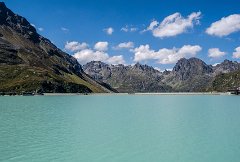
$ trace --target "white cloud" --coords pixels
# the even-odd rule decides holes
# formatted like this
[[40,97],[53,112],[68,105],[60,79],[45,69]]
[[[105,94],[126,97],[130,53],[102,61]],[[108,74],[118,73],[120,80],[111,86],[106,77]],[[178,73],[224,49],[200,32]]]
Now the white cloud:
[[148,28],[143,31],[152,31],[154,37],[158,37],[161,38],[175,36],[183,33],[187,31],[188,29],[193,28],[193,27],[195,24],[199,24],[199,21],[201,17],[201,12],[194,12],[187,16],[189,17],[186,18],[182,17],[182,15],[181,14],[177,12],[167,17],[160,23],[155,20],[151,22]]
[[114,29],[112,27],[110,27],[103,30],[103,31],[107,33],[105,34],[112,35],[114,31]]
[[84,42],[82,43],[80,43],[76,41],[71,41],[73,42],[66,42],[65,46],[65,50],[67,50],[73,52],[74,52],[85,49],[88,47],[88,44]]
[[97,42],[94,47],[95,50],[100,51],[107,51],[108,49],[108,42]]
[[90,49],[85,49],[83,50],[82,50],[78,52],[73,55],[81,64],[84,64],[91,61],[106,61],[109,57],[107,53],[100,51],[94,51]]
[[112,56],[111,58],[108,54],[108,53],[101,51],[95,51],[91,49],[85,49],[83,50],[82,50],[74,54],[73,57],[75,57],[81,64],[85,64],[91,61],[100,61],[105,62],[111,64],[124,64],[125,62],[125,61],[122,55],[116,56]]
[[234,15],[229,15],[231,16],[221,18],[221,20],[217,21],[213,23],[212,23],[210,27],[206,29],[206,33],[210,35],[214,35],[220,37],[226,36],[230,34],[235,32],[240,31],[240,14],[232,14]]
[[117,47],[114,48],[117,49],[127,49],[134,48],[134,43],[132,42],[122,42],[124,43],[120,43]]
[[61,30],[65,32],[68,32],[70,30],[64,27],[61,27]]
[[44,28],[41,27],[37,29],[40,31],[44,31]]
[[175,63],[180,59],[184,57],[187,58],[197,56],[195,55],[203,49],[201,47],[197,45],[193,46],[189,45],[185,45],[182,47],[178,49],[179,48],[165,49],[167,48],[160,49],[157,51],[152,50],[148,44],[146,45],[142,45],[135,49],[131,51],[134,52],[135,56],[134,57],[134,61],[137,62],[151,60],[158,60],[156,61],[160,64],[171,64]]
[[121,27],[121,31],[128,32],[128,28],[127,27],[123,27],[122,29]]
[[240,47],[237,47],[235,50],[235,52],[233,52],[233,58],[240,58]]
[[121,28],[121,31],[128,32],[135,32],[139,29],[138,28],[134,27],[129,27],[127,24],[126,26]]
[[118,55],[120,56],[114,56],[110,57],[107,59],[107,63],[115,65],[120,64],[125,64],[125,61],[122,55]]
[[139,29],[137,28],[130,28],[130,31],[133,32],[137,31]]
[[227,54],[225,53],[227,52],[223,52],[218,49],[220,48],[212,48],[208,50],[208,57],[215,58],[219,58]]
[[141,32],[151,31],[160,23],[155,20],[153,20],[147,28],[148,29],[145,29]]
[[[88,45],[84,46],[84,48],[80,48],[83,43],[82,44],[77,42],[70,42],[66,44],[68,49],[76,52],[73,56],[74,57],[78,60],[80,64],[86,64],[87,62],[94,61],[100,61],[111,64],[125,64],[125,61],[122,55],[110,56],[109,55],[106,51],[108,48],[108,42],[97,42],[94,47],[94,49],[88,48],[87,49]],[[65,48],[66,50],[66,45]]]

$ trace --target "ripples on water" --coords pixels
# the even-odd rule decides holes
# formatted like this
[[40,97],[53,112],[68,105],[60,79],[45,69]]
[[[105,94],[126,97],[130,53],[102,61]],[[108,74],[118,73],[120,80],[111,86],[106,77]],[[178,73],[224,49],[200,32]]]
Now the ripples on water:
[[240,158],[240,117],[240,98],[236,96],[38,96],[33,97],[0,97],[0,161],[21,162],[28,162],[36,161],[43,162],[47,161],[100,162],[157,162],[161,161],[182,162],[211,162],[215,161],[220,162],[237,162]]

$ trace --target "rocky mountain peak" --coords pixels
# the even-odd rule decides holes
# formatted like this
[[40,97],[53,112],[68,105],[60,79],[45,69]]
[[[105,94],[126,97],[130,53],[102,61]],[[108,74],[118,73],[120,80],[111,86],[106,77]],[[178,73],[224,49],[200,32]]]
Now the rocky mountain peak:
[[132,68],[136,70],[144,71],[151,72],[157,72],[155,73],[159,72],[159,71],[150,66],[146,65],[143,65],[139,63],[136,63]]
[[201,60],[197,58],[189,58],[191,59],[181,58],[174,67],[172,73],[176,76],[181,80],[186,80],[190,78],[192,76],[208,74],[213,73],[213,71],[212,66],[208,65],[204,62]]
[[140,70],[144,70],[144,65],[143,65],[138,62],[133,66],[132,67],[132,68]]
[[223,60],[225,61],[221,63],[216,65],[214,68],[214,72],[217,74],[223,73],[227,73],[235,71],[240,69],[240,64],[238,62],[234,61],[235,62],[228,60]]

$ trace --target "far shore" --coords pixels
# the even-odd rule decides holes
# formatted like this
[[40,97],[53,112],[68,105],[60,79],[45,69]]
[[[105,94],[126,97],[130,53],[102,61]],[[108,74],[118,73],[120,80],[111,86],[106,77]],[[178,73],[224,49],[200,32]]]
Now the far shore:
[[[160,93],[44,93],[40,95],[38,94],[26,95],[29,96],[119,96],[123,95],[138,96],[150,95],[155,96],[160,95],[164,96],[165,95],[235,95],[228,92],[164,92]],[[19,95],[15,94],[17,95],[1,95],[4,96],[26,96],[24,95]]]
[[79,95],[88,96],[86,95],[95,96],[110,96],[114,95],[118,96],[123,95],[140,95],[138,96],[143,95],[231,95],[231,93],[225,92],[226,93],[222,92],[171,92],[173,93],[169,92],[165,92],[167,93],[90,93],[86,94],[78,93],[44,93],[45,96],[74,96]]

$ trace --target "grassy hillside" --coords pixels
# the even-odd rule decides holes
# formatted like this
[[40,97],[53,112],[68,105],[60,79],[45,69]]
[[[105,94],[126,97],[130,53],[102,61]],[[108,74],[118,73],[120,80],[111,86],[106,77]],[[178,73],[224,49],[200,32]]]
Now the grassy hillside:
[[240,87],[240,70],[234,72],[223,74],[221,74],[217,76],[216,77],[212,84],[212,86],[213,90],[217,91],[221,91],[223,92],[233,88]]

